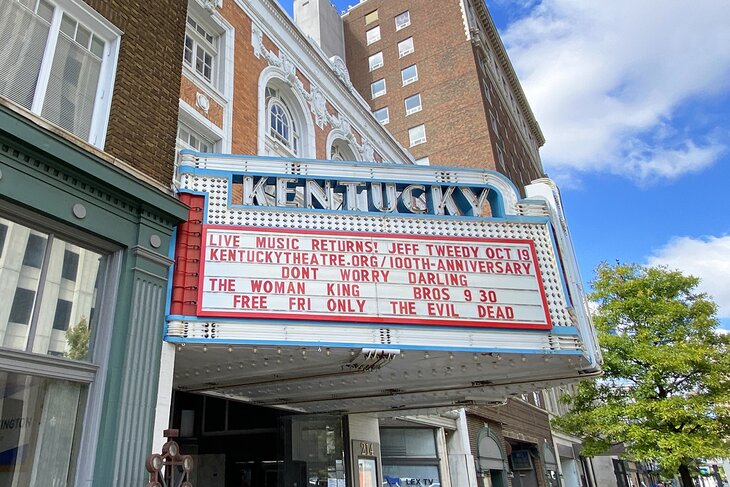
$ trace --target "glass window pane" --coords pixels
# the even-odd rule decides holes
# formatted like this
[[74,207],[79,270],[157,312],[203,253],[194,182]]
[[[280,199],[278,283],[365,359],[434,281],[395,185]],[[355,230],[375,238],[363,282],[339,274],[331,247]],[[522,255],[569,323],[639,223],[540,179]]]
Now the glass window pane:
[[[98,307],[98,300],[101,295],[98,286],[104,282],[103,273],[105,258],[98,253],[75,246],[57,237],[53,239],[41,301],[36,303],[38,316],[33,341],[32,352],[65,357],[80,360],[88,360],[91,338],[95,323],[91,322],[91,310]],[[74,280],[62,279],[66,257],[71,254],[77,255],[76,275]]]
[[395,17],[396,30],[399,30],[409,25],[410,25],[410,15],[409,11],[406,11]]
[[8,321],[12,323],[27,325],[30,323],[31,314],[35,298],[35,291],[22,288],[17,288],[13,300]]
[[76,279],[79,257],[78,253],[68,250],[66,250],[64,254],[63,265],[62,270],[61,277],[68,280],[75,281]]
[[377,41],[381,39],[380,32],[380,27],[378,26],[374,28],[367,31],[366,34],[367,44],[370,44]]
[[75,40],[83,47],[88,48],[90,43],[91,37],[91,32],[87,29],[80,25],[79,24],[77,31]]
[[386,91],[385,80],[383,79],[376,81],[371,84],[371,94],[372,98],[385,94]]
[[418,79],[417,70],[416,65],[412,65],[402,70],[402,82],[404,86],[415,81]]
[[63,14],[61,22],[60,30],[70,38],[73,39],[75,38],[76,26],[76,21],[72,18],[67,15],[68,14]]
[[389,119],[388,107],[385,107],[375,111],[374,114],[375,118],[381,123],[383,124],[388,123]]
[[41,113],[43,117],[82,138],[86,140],[89,136],[101,69],[101,60],[83,47],[67,39],[63,36],[59,36],[54,55],[47,92]]
[[370,71],[371,71],[378,68],[383,66],[383,52],[379,52],[369,57],[369,67]]
[[413,38],[410,37],[398,43],[399,57],[403,57],[413,52],[414,50]]
[[407,115],[414,113],[421,110],[421,102],[420,93],[412,96],[405,99],[406,116]]
[[5,96],[26,108],[30,109],[32,105],[49,30],[49,24],[19,3],[14,1],[0,2],[0,60],[0,69],[3,73],[0,77],[0,95]]
[[45,237],[34,234],[29,234],[23,259],[23,265],[36,268],[40,268],[42,264],[47,240]]
[[3,224],[0,224],[0,258],[2,257],[3,253],[8,226]]
[[0,404],[0,415],[5,423],[13,426],[3,428],[2,441],[2,467],[0,471],[0,485],[36,485],[65,487],[70,484],[69,477],[83,411],[82,397],[86,387],[76,383],[5,372],[0,372],[0,387],[5,392]]
[[52,19],[53,15],[54,7],[49,3],[45,0],[41,0],[38,5],[37,10],[37,14],[46,21],[50,23]]
[[93,37],[91,47],[91,52],[97,56],[101,58],[103,55],[104,45],[104,41],[99,38],[100,37],[94,36]]

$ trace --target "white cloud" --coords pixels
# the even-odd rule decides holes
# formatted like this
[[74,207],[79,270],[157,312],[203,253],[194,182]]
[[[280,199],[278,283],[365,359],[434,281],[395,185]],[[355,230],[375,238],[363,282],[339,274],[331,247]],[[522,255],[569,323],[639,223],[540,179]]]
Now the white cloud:
[[675,0],[620,0],[600,1],[572,0],[543,0],[523,17],[509,26],[503,37],[529,100],[547,140],[541,154],[549,172],[563,174],[577,171],[606,171],[626,176],[643,183],[659,179],[674,179],[686,173],[698,171],[714,163],[725,148],[724,142],[708,134],[695,134],[694,127],[677,125],[677,111],[684,104],[723,92],[730,84],[730,9],[723,0],[698,0],[689,4]]
[[713,297],[718,306],[718,317],[723,318],[730,318],[730,235],[718,237],[712,236],[698,239],[689,237],[677,237],[673,239],[664,246],[653,253],[648,260],[648,265],[665,265],[672,269],[677,269],[685,273],[701,278],[699,289]]

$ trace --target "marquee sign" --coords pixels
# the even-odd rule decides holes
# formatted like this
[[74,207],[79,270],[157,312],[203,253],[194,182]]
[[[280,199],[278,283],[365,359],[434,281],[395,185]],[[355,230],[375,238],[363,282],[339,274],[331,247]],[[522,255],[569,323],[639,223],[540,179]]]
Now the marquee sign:
[[469,238],[303,230],[207,225],[203,227],[197,316],[365,322],[382,323],[542,329],[551,329],[551,320],[533,240],[522,239]]

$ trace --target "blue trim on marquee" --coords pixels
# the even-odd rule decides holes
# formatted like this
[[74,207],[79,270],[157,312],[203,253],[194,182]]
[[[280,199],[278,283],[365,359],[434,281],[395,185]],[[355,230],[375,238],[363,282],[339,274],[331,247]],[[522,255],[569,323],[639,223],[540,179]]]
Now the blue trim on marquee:
[[567,277],[562,263],[561,254],[559,253],[554,230],[552,223],[548,220],[548,227],[550,239],[553,249],[555,255],[555,259],[559,272],[560,281],[567,304],[568,307],[573,307],[572,298],[567,285]]
[[258,346],[267,345],[302,347],[323,346],[333,348],[372,348],[396,350],[429,351],[442,351],[476,353],[506,353],[530,355],[562,355],[585,356],[581,351],[533,349],[487,348],[470,348],[441,346],[437,345],[431,346],[400,345],[348,342],[350,343],[320,342],[287,342],[268,340],[222,340],[199,338],[164,337],[166,342],[178,344],[207,344],[254,345]]

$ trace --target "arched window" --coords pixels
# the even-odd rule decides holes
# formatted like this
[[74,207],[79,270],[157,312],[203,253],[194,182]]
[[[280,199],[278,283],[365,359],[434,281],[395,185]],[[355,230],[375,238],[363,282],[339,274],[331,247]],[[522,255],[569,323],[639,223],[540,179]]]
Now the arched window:
[[267,134],[274,143],[269,145],[272,152],[277,153],[284,156],[289,155],[300,156],[300,134],[297,123],[294,118],[285,100],[283,100],[278,89],[271,87],[266,87],[267,125]]
[[347,161],[355,161],[359,160],[355,154],[355,152],[350,144],[346,141],[342,139],[337,139],[331,144],[330,153],[330,160]]

